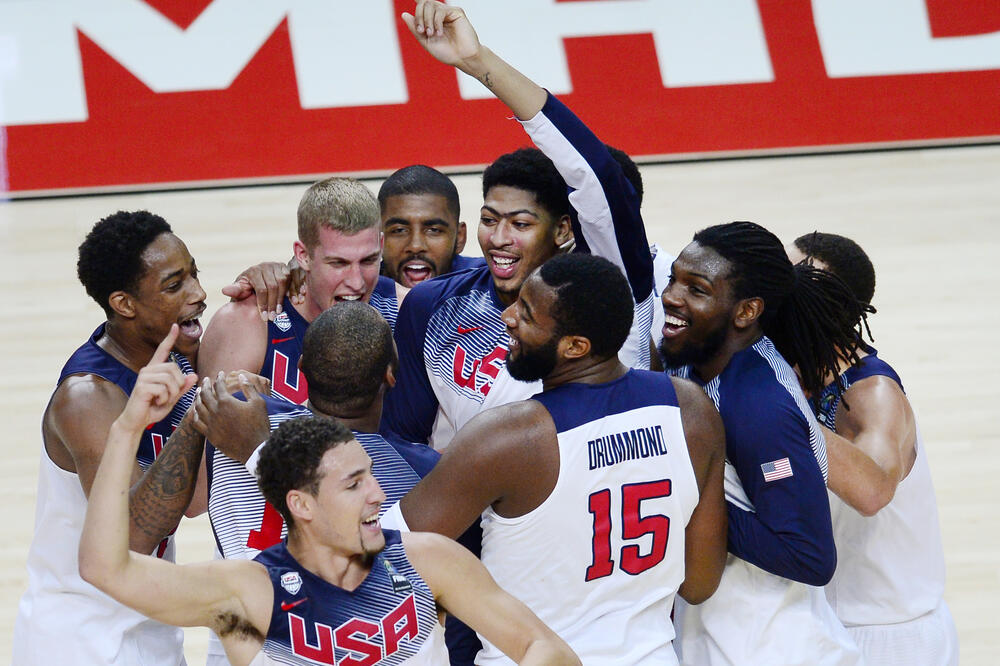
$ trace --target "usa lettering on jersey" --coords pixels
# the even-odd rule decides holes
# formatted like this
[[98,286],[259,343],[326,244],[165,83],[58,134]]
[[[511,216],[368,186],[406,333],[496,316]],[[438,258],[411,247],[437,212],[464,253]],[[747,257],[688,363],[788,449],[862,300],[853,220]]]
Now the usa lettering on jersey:
[[[417,639],[419,635],[417,612],[412,592],[377,623],[366,619],[354,617],[346,621],[336,628],[320,623],[313,622],[309,633],[315,638],[310,639],[307,635],[307,620],[289,611],[288,616],[292,653],[320,664],[328,664],[332,666],[370,666],[398,652],[403,642],[408,643]],[[338,649],[350,653],[339,661],[335,660]]]

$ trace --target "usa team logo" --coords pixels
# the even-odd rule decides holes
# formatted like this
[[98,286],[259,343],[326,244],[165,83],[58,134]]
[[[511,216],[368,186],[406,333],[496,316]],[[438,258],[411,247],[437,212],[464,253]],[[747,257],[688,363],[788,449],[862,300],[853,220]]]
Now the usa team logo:
[[296,595],[302,587],[302,580],[298,572],[293,571],[282,574],[280,579],[280,583],[283,589],[291,595]]
[[282,312],[276,316],[273,322],[277,327],[280,331],[285,332],[290,331],[292,324],[288,315],[286,312]]

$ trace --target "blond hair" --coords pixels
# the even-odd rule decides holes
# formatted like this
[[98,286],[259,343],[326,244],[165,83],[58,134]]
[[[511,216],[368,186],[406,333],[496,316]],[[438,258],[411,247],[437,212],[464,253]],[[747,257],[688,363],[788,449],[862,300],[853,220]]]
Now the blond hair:
[[297,215],[299,239],[308,250],[319,244],[320,227],[325,227],[348,235],[352,235],[364,230],[381,226],[379,206],[374,194],[363,184],[351,178],[329,178],[311,185],[304,194],[299,204]]

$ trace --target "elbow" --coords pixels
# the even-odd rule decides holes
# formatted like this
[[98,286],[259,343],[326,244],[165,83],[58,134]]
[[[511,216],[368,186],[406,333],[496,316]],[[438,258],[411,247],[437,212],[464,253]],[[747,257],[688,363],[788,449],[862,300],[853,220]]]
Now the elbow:
[[887,487],[883,484],[879,484],[883,487],[875,487],[860,497],[857,502],[851,504],[854,509],[864,517],[873,517],[890,503],[894,496],[895,486]]
[[697,605],[702,603],[711,597],[717,589],[721,576],[710,585],[700,584],[702,585],[690,584],[687,580],[678,588],[678,593],[684,601],[691,605]]
[[820,553],[810,562],[803,564],[800,577],[795,577],[799,582],[818,587],[822,587],[829,583],[835,572],[837,564],[836,548],[831,541],[829,548],[826,552]]
[[103,584],[109,577],[107,569],[100,561],[100,558],[88,555],[81,549],[78,558],[78,570],[81,577],[84,581],[105,592],[107,587]]

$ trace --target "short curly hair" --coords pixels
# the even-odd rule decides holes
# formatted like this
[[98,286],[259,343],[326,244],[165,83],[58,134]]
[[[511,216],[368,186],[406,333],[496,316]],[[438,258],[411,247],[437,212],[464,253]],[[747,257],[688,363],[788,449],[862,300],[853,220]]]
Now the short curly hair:
[[257,468],[258,485],[264,497],[281,515],[290,529],[295,525],[286,501],[287,493],[295,488],[316,495],[322,478],[319,474],[320,462],[327,451],[355,438],[350,429],[334,418],[303,416],[282,423],[270,436],[260,451]]
[[621,270],[611,262],[599,256],[580,253],[553,256],[539,268],[539,275],[544,283],[555,290],[557,296],[550,313],[556,324],[555,336],[580,335],[590,340],[593,357],[603,360],[616,355],[627,338],[633,321],[634,309],[631,289]]
[[109,303],[110,295],[118,290],[133,294],[146,269],[142,259],[143,252],[161,234],[172,233],[171,227],[163,218],[148,211],[141,210],[132,212],[119,211],[100,220],[93,228],[79,247],[77,269],[78,278],[90,296],[102,307],[109,318],[114,315]]
[[569,214],[570,208],[567,185],[550,159],[536,148],[522,148],[513,152],[502,155],[486,168],[483,174],[483,193],[484,199],[491,188],[498,186],[508,186],[532,193],[543,209],[556,221],[563,216]]

